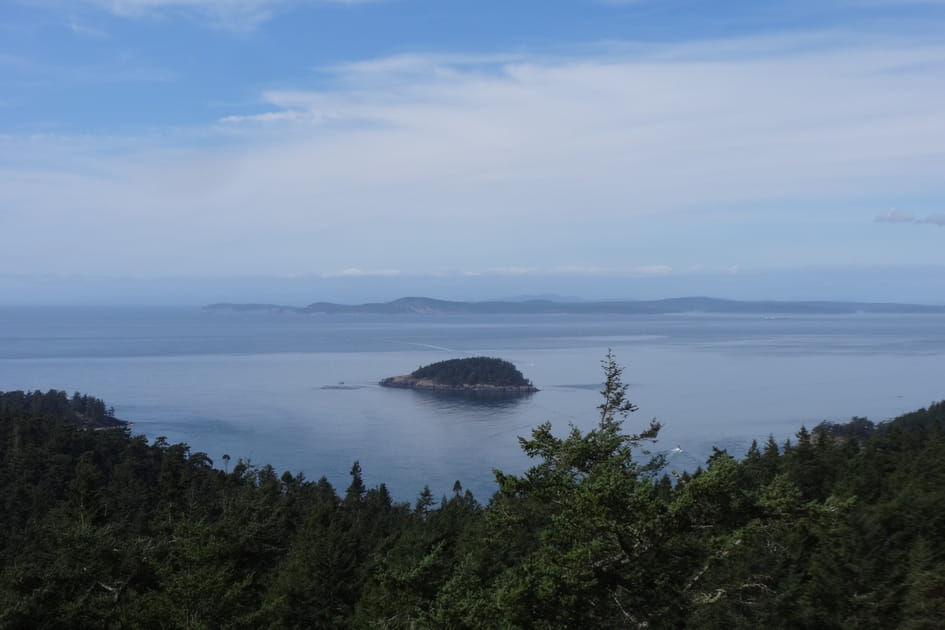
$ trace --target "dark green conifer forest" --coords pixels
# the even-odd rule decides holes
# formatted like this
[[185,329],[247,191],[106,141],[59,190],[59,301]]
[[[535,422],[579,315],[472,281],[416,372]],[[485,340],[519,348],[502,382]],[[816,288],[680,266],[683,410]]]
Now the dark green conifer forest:
[[410,376],[419,379],[429,379],[439,383],[450,385],[477,384],[488,384],[498,386],[527,386],[531,384],[513,364],[497,358],[487,357],[469,357],[458,359],[451,359],[423,366],[414,371]]
[[496,471],[498,490],[482,504],[457,482],[449,496],[437,497],[424,487],[413,504],[394,501],[384,485],[366,488],[356,461],[346,488],[238,460],[216,462],[184,445],[132,435],[127,428],[92,430],[75,417],[111,416],[100,400],[56,391],[0,393],[0,628],[482,628],[778,628],[935,629],[945,620],[945,402],[876,425],[862,418],[800,430],[792,442],[754,445],[742,460],[718,449],[697,472],[675,475],[645,450],[659,431],[658,423],[635,427],[620,366],[608,354],[596,428],[586,432],[573,428],[561,436],[545,423],[520,442],[534,464],[520,476]]

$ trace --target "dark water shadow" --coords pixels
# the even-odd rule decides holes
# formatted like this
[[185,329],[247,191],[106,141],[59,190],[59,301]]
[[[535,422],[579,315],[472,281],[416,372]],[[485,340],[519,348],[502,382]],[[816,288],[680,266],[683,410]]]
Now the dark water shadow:
[[[599,391],[603,388],[603,384],[600,382],[595,383],[577,384],[566,384],[554,385],[555,388],[566,389],[588,390],[591,391]],[[634,389],[641,386],[641,384],[633,383],[625,383],[629,388]]]
[[411,389],[412,394],[427,403],[432,403],[439,407],[444,406],[463,406],[500,409],[513,408],[533,396],[535,392],[468,391],[429,390]]

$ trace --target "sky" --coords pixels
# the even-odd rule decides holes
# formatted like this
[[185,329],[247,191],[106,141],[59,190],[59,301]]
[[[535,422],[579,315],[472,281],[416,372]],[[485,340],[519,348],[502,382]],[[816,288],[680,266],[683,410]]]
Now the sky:
[[550,293],[587,298],[647,298],[697,294],[748,299],[854,299],[943,303],[945,287],[945,0],[797,0],[790,2],[662,0],[4,0],[0,16],[0,302],[218,301],[366,301],[419,293],[456,300]]

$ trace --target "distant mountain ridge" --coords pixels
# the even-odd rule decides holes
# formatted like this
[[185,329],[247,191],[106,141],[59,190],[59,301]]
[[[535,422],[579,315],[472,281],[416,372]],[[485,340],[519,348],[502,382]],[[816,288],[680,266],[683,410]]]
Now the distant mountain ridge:
[[205,306],[205,310],[292,312],[303,314],[419,314],[424,315],[485,314],[668,314],[692,312],[771,315],[776,314],[848,314],[859,313],[914,314],[945,314],[945,305],[931,305],[890,303],[826,301],[743,301],[704,297],[685,297],[654,300],[626,300],[583,302],[562,302],[540,299],[521,301],[486,301],[476,302],[452,301],[423,297],[405,297],[393,301],[350,305],[327,302],[316,302],[303,307],[268,304],[246,304],[218,303]]

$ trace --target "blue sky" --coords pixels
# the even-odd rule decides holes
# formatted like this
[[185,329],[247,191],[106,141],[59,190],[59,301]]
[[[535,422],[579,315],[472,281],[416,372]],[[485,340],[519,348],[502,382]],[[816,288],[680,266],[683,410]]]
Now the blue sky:
[[[865,0],[774,2],[631,1],[265,0],[11,0],[0,5],[0,287],[39,278],[154,279],[286,278],[372,280],[366,287],[441,287],[476,286],[474,297],[549,291],[579,296],[583,288],[620,284],[610,295],[694,292],[746,297],[831,297],[941,302],[945,266],[945,1]],[[827,279],[859,277],[857,295]],[[902,293],[903,278],[915,279],[915,291]]]

